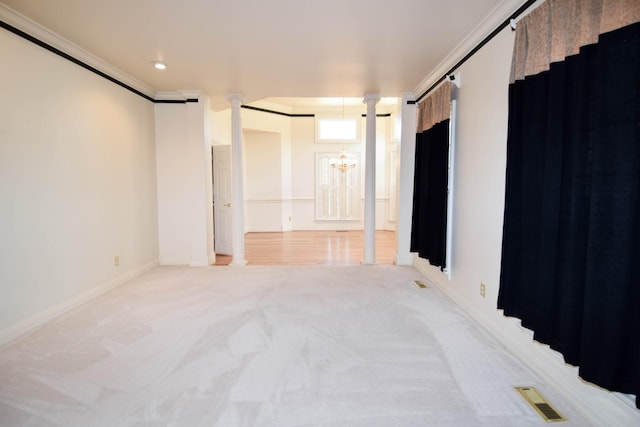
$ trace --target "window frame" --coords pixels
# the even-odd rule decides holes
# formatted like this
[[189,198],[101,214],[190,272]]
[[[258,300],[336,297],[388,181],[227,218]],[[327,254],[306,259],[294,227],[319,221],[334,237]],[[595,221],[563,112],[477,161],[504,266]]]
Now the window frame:
[[[332,144],[336,143],[339,144],[357,144],[361,143],[361,131],[362,119],[361,115],[353,114],[349,114],[345,115],[319,115],[315,117],[315,143],[319,143],[323,144],[327,143]],[[355,127],[354,132],[355,134],[353,138],[346,137],[342,138],[322,138],[322,123],[326,121],[333,121],[354,122]]]

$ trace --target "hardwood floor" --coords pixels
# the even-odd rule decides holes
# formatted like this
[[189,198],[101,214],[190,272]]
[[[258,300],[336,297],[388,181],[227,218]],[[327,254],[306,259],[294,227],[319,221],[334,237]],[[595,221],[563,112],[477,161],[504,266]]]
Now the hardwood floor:
[[[364,233],[360,230],[355,231],[305,231],[249,233],[245,234],[245,257],[249,265],[355,265],[360,264],[364,251]],[[376,263],[381,264],[393,264],[395,249],[395,231],[376,231]],[[231,260],[231,256],[216,255],[216,265],[227,265]]]

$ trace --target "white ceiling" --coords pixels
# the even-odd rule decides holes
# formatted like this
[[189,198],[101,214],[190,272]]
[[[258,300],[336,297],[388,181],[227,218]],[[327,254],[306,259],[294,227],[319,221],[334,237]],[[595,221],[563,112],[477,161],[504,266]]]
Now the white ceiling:
[[[214,109],[227,108],[226,95],[233,92],[243,93],[246,103],[270,97],[361,97],[366,93],[376,93],[384,97],[393,97],[416,90],[424,78],[485,19],[491,19],[492,11],[502,3],[512,0],[190,0],[2,0],[6,5],[100,58],[157,91],[200,90],[210,96]],[[151,62],[155,60],[165,61],[169,67],[163,71],[153,69]]]

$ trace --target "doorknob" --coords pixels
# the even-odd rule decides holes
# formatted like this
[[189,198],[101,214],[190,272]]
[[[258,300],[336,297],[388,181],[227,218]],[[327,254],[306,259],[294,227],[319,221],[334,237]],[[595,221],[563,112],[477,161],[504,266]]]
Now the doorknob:
[[224,206],[227,207],[231,207],[231,204],[229,203],[225,203]]

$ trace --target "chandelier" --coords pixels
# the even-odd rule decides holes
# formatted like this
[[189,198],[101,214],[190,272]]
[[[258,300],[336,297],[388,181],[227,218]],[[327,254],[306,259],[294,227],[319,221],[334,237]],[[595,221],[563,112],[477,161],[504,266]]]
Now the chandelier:
[[[330,164],[332,168],[340,170],[342,173],[350,169],[355,168],[357,162],[353,159],[349,158],[343,148],[338,159],[330,159]],[[344,132],[345,116],[345,100],[343,96],[342,101],[342,129]]]
[[335,169],[337,169],[344,173],[346,170],[354,168],[356,165],[356,161],[348,157],[344,151],[342,151],[338,159],[330,159],[330,165]]

